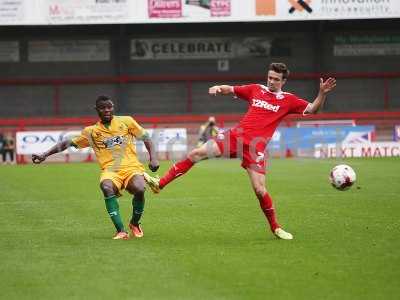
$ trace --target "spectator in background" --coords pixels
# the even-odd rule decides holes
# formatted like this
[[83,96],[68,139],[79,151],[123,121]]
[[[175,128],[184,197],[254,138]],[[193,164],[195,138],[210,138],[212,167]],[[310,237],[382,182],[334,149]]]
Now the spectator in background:
[[200,146],[204,144],[209,140],[217,136],[219,129],[216,125],[216,121],[214,116],[210,116],[207,122],[200,126],[199,133],[198,144],[196,145]]
[[9,157],[9,163],[13,163],[14,162],[14,158],[15,144],[12,134],[8,134],[8,136],[7,134],[3,140],[2,153],[2,155],[3,163],[7,163],[7,154]]
[[4,163],[5,161],[3,155],[4,146],[5,142],[4,137],[2,133],[0,133],[0,154],[2,157],[2,162]]

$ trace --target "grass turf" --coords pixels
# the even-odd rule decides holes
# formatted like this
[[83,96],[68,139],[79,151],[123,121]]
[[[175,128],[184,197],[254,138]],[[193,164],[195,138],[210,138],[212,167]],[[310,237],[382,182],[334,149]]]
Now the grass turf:
[[[267,186],[275,202],[280,223],[296,237],[293,241],[277,240],[268,230],[256,199],[251,190],[246,174],[240,167],[238,161],[215,160],[200,163],[192,171],[169,186],[158,197],[147,192],[146,212],[142,220],[145,237],[139,240],[111,241],[114,230],[106,212],[98,184],[98,167],[94,164],[56,164],[33,166],[0,166],[1,211],[0,228],[0,282],[1,298],[10,299],[258,299],[396,299],[400,293],[400,241],[400,198],[400,162],[398,158],[386,159],[357,159],[344,161],[354,167],[359,179],[357,185],[347,192],[336,191],[327,183],[329,169],[340,162],[336,160],[270,160]],[[122,216],[127,222],[131,213],[130,195],[125,194],[120,201]],[[160,174],[167,169],[170,163],[163,163]]]

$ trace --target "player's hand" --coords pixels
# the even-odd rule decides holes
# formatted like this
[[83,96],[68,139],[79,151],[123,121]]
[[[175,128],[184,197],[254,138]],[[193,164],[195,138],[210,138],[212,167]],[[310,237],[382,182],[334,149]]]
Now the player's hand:
[[331,77],[330,77],[324,82],[322,78],[320,78],[320,91],[325,94],[329,92],[333,89],[335,88],[336,84],[336,79]]
[[152,172],[156,172],[159,168],[159,163],[157,159],[152,159],[154,160],[151,160],[148,166],[149,168]]
[[209,94],[215,96],[219,93],[221,93],[222,90],[221,90],[220,86],[212,86],[214,87],[210,87],[209,90]]
[[42,162],[46,159],[46,155],[44,154],[33,154],[32,157],[32,162],[36,164],[40,164]]

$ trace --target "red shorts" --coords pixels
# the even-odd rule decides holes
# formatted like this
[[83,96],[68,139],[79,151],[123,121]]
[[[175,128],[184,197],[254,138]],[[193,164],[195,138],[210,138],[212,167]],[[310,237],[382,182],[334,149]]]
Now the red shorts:
[[259,173],[265,174],[266,160],[265,146],[265,142],[256,143],[252,145],[245,144],[241,138],[231,131],[226,131],[217,135],[214,139],[218,146],[221,152],[223,157],[232,158],[241,158],[242,160],[241,166],[246,169],[250,169]]

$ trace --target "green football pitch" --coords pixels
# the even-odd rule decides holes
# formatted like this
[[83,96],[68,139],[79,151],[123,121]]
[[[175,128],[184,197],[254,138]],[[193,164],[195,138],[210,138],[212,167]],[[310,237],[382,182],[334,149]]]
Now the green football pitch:
[[[268,168],[267,186],[275,202],[280,223],[296,237],[293,241],[278,240],[269,231],[244,171],[237,160],[215,160],[200,163],[184,177],[178,179],[158,195],[147,192],[146,210],[142,220],[145,238],[125,241],[111,240],[114,231],[105,209],[101,193],[98,187],[98,166],[94,164],[54,164],[15,166],[0,166],[1,213],[0,226],[0,298],[5,299],[399,299],[400,288],[400,159],[370,159],[345,160],[357,171],[358,182],[351,190],[343,192],[332,189],[327,179],[330,169],[341,161],[331,160],[272,159]],[[126,193],[120,200],[121,212],[126,222],[131,214],[131,197]],[[163,163],[160,174],[166,170],[170,163]]]

